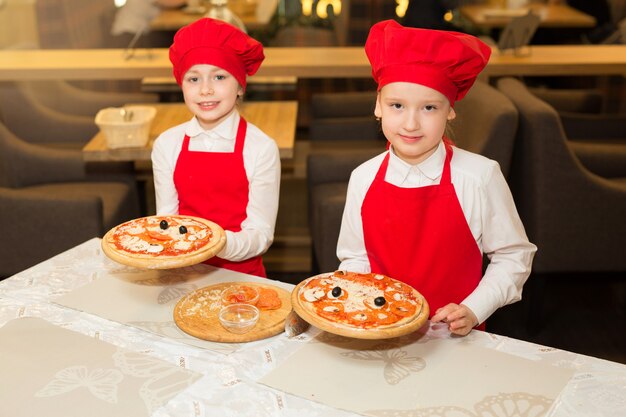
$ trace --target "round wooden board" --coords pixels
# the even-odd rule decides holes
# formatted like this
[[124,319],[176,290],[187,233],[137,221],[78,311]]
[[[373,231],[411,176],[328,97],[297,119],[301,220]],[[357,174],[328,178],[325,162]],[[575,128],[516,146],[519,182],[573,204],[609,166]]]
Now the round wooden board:
[[304,280],[297,285],[292,292],[291,297],[291,301],[294,311],[304,320],[316,327],[327,332],[342,336],[360,339],[387,339],[401,336],[412,333],[422,327],[428,319],[429,315],[429,307],[427,302],[420,293],[414,290],[422,300],[422,307],[419,313],[409,321],[396,326],[382,328],[362,329],[347,326],[343,324],[332,322],[313,313],[304,307],[299,297],[300,290],[308,281],[324,275],[329,275],[333,273],[325,273]]
[[[274,285],[248,282],[226,282],[205,287],[194,291],[180,299],[174,309],[174,321],[181,330],[193,336],[207,341],[237,343],[254,341],[274,336],[284,331],[285,320],[291,309],[290,292]],[[215,304],[198,310],[194,314],[188,315],[183,314],[188,308],[195,304],[198,297],[214,298],[230,285],[243,285],[258,287],[270,288],[276,291],[282,302],[281,308],[274,310],[261,310],[258,323],[250,332],[243,334],[231,333],[220,324],[218,316],[221,305],[218,296]]]
[[[182,218],[188,218],[198,221],[207,225],[211,230],[215,239],[199,251],[188,255],[160,257],[158,255],[142,257],[134,256],[132,254],[122,252],[117,249],[112,241],[112,236],[118,226],[111,229],[104,236],[101,244],[103,252],[111,259],[119,263],[129,266],[145,269],[169,269],[186,267],[203,262],[211,258],[221,251],[226,243],[226,235],[223,229],[215,223],[202,218],[191,216],[173,215],[169,215],[165,217]],[[158,216],[147,216],[150,217],[160,217]]]

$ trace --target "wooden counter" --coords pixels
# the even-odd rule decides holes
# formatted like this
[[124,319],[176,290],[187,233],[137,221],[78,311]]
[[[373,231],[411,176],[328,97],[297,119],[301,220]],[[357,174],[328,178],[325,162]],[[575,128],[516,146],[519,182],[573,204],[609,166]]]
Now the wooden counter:
[[[590,15],[564,4],[559,5],[539,4],[530,4],[529,7],[523,8],[523,10],[531,10],[540,17],[540,22],[538,26],[548,28],[588,28],[596,26],[596,19]],[[488,4],[465,5],[459,8],[460,14],[476,26],[483,28],[502,28],[506,26],[516,14],[517,10],[505,9],[500,9]]]
[[[157,136],[169,128],[189,120],[192,116],[185,104],[148,104],[157,108],[157,113],[150,129],[150,139],[147,146],[142,147],[111,149],[107,147],[104,134],[99,132],[83,147],[83,158],[87,161],[150,161],[151,157],[152,145]],[[274,101],[270,102],[244,102],[240,109],[241,114],[251,123],[258,127],[277,142],[281,159],[288,159],[293,158],[293,150],[294,146],[298,104],[294,101]]]
[[[164,48],[136,50],[135,57],[126,60],[122,49],[52,50],[0,50],[0,80],[59,79],[141,79],[145,77],[155,77],[172,76],[172,66],[168,57],[168,50]],[[266,57],[257,75],[262,76],[288,76],[302,78],[320,78],[371,77],[371,70],[363,49],[359,47],[301,48],[270,48],[263,49]]]
[[[169,77],[172,73],[166,49],[153,49],[149,58],[147,50],[138,50],[135,58],[125,60],[121,49],[93,49],[85,50],[0,50],[0,80],[85,79],[142,79],[146,77]],[[485,71],[486,76],[518,75],[522,76],[571,75],[626,75],[626,45],[567,45],[549,46],[539,45],[530,47],[531,54],[527,56],[515,56],[510,53],[494,53]],[[266,59],[257,74],[261,77],[334,78],[371,78],[371,69],[363,49],[359,47],[317,47],[313,48],[265,48]]]
[[[184,9],[165,9],[150,22],[150,29],[154,31],[176,31],[182,27],[204,17],[204,14],[190,13],[185,12]],[[253,30],[260,29],[266,26],[268,22],[260,21],[254,13],[250,13],[248,14],[236,14],[236,16],[240,18],[248,31]]]

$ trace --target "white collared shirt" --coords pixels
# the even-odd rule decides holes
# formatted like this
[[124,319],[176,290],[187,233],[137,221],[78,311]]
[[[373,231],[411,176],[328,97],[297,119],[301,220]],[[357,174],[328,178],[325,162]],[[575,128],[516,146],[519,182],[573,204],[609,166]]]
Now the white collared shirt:
[[[249,199],[246,211],[248,217],[243,221],[239,232],[226,231],[227,243],[224,249],[218,254],[221,258],[232,261],[241,261],[265,253],[273,241],[278,206],[281,168],[278,148],[276,142],[254,125],[248,122],[243,155],[244,166],[249,183]],[[177,214],[179,209],[178,193],[174,184],[173,175],[185,134],[190,137],[189,150],[200,152],[233,152],[240,115],[236,110],[214,129],[205,131],[200,125],[195,117],[189,121],[174,127],[162,133],[155,141],[152,152],[152,160],[156,199],[156,210],[158,215]]]
[[[463,301],[476,315],[480,323],[484,322],[494,311],[521,298],[522,287],[530,273],[536,246],[529,242],[517,211],[507,183],[496,162],[481,156],[455,147],[451,165],[451,179],[470,230],[480,250],[489,257],[490,263],[477,288]],[[337,249],[337,255],[341,263],[339,269],[361,272],[370,272],[370,266],[364,241],[361,208],[365,196],[387,152],[385,152],[364,163],[353,171],[350,179]],[[439,184],[445,159],[445,146],[441,143],[435,152],[423,162],[412,166],[397,157],[391,148],[385,181],[399,187],[410,188]]]

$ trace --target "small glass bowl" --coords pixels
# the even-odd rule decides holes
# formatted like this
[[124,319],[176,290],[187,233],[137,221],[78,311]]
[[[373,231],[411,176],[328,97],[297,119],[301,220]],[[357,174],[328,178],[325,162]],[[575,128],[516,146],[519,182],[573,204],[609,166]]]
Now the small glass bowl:
[[257,289],[253,287],[246,285],[233,285],[222,291],[221,296],[222,305],[224,306],[232,304],[246,304],[255,305],[259,298],[259,293]]
[[219,318],[220,322],[225,329],[232,333],[239,334],[243,334],[248,332],[254,328],[259,319],[259,309],[253,305],[245,304],[231,304],[223,307],[222,308],[219,313]]

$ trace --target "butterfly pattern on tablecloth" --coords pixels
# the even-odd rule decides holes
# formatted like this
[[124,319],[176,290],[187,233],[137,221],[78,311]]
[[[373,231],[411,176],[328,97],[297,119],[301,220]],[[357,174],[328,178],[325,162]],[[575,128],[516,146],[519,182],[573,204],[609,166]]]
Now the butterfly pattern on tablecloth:
[[461,407],[453,406],[430,407],[411,410],[397,410],[393,409],[383,410],[369,410],[364,412],[365,414],[377,417],[540,417],[545,415],[551,407],[553,400],[540,395],[536,395],[520,392],[514,393],[503,393],[493,396],[486,397],[481,401],[474,405],[474,410],[468,410]]
[[128,351],[118,349],[113,355],[113,360],[117,368],[121,370],[124,374],[138,378],[142,378],[147,380],[140,386],[139,394],[143,400],[150,414],[174,396],[181,392],[202,376],[198,373],[181,369],[159,359],[148,356],[144,354]]
[[342,356],[353,359],[371,361],[380,361],[384,362],[383,372],[385,381],[391,385],[396,385],[404,379],[408,377],[413,372],[419,372],[425,368],[426,362],[423,358],[414,356],[408,356],[407,350],[398,349],[396,344],[388,343],[383,343],[373,346],[371,349],[350,351],[340,353]]
[[35,397],[52,397],[64,394],[80,388],[85,388],[96,398],[112,404],[116,404],[118,400],[117,396],[119,383],[124,379],[122,372],[116,369],[103,369],[99,368],[91,370],[84,366],[72,366],[61,370],[56,373],[53,380],[40,390],[35,393]]
[[35,397],[53,397],[65,394],[80,388],[85,388],[97,399],[113,404],[117,404],[120,387],[126,376],[142,379],[138,394],[144,403],[149,415],[202,376],[198,373],[182,369],[156,358],[143,354],[119,349],[111,356],[115,367],[106,369],[98,368],[90,370],[86,366],[78,365],[65,368],[57,372],[52,380],[36,393]]

